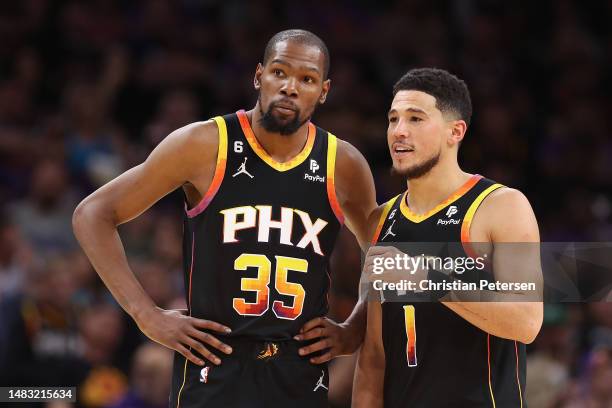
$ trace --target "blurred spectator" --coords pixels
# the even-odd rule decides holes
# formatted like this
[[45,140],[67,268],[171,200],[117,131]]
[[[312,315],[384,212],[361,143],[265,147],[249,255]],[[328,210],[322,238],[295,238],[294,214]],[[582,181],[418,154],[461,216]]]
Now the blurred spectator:
[[152,149],[154,147],[170,133],[179,128],[191,123],[201,120],[198,110],[198,102],[193,94],[185,91],[176,90],[168,93],[162,97],[158,111],[152,122],[147,127],[147,133],[146,137]]
[[560,362],[555,360],[549,356],[542,354],[539,354],[529,357],[527,367],[527,377],[528,381],[526,389],[526,399],[529,403],[529,407],[534,408],[551,408],[558,402],[559,396],[565,393],[570,383],[570,377],[567,366]]
[[19,231],[4,215],[0,214],[0,301],[5,297],[21,292],[27,271],[32,265],[34,261],[34,257],[31,249],[23,238]]
[[116,306],[105,304],[100,304],[86,310],[80,317],[79,325],[82,344],[82,358],[84,362],[83,374],[79,383],[79,401],[86,407],[94,408],[107,406],[116,402],[124,395],[127,387],[127,380],[125,374],[118,367],[117,354],[123,335],[123,325],[120,313]]
[[35,166],[31,179],[29,195],[26,199],[13,203],[9,211],[12,219],[23,235],[37,253],[49,254],[66,252],[76,248],[76,241],[71,231],[72,210],[76,204],[76,198],[71,194],[68,176],[62,163],[52,160],[43,160]]
[[67,87],[65,101],[69,127],[66,136],[66,149],[68,164],[73,177],[85,183],[90,183],[94,186],[101,185],[118,175],[123,170],[118,153],[121,134],[108,123],[106,102],[99,95],[95,85],[88,83],[73,83]]
[[2,323],[0,331],[0,362],[0,383],[7,385],[47,385],[76,384],[79,376],[75,370],[80,366],[81,342],[79,337],[77,320],[78,312],[73,306],[71,299],[77,288],[70,269],[66,268],[65,259],[55,257],[45,265],[40,265],[28,270],[22,291],[2,299],[0,303],[0,319]]
[[584,364],[583,371],[580,376],[571,387],[561,394],[559,405],[564,408],[606,408],[612,406],[612,389],[609,384],[612,384],[612,349],[604,347],[595,349],[588,357]]
[[586,331],[587,343],[587,347],[590,349],[596,349],[600,348],[612,350],[612,303],[609,298],[607,302],[598,302],[587,305],[587,316],[590,320],[590,328]]
[[527,359],[527,374],[526,397],[530,407],[539,408],[550,408],[558,401],[559,395],[566,392],[571,383],[572,368],[577,364],[576,358],[579,350],[579,327],[581,323],[580,315],[575,307],[557,304],[545,306],[543,327],[535,341],[530,347],[531,352]]
[[123,399],[110,407],[115,408],[157,408],[166,407],[168,403],[168,398],[170,391],[172,368],[172,352],[165,348],[154,343],[145,343],[136,352],[134,356],[130,378],[130,387]]

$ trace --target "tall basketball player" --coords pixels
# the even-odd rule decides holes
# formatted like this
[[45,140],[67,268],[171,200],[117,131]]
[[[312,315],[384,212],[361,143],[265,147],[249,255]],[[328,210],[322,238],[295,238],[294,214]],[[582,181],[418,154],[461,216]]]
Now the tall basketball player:
[[[314,34],[299,29],[280,32],[270,40],[254,76],[254,87],[259,94],[255,108],[188,125],[172,133],[156,147],[147,160],[105,185],[84,200],[74,212],[74,231],[87,255],[110,291],[148,337],[176,351],[171,403],[173,407],[212,407],[327,406],[328,369],[319,357],[297,352],[303,343],[293,339],[304,325],[312,340],[313,329],[326,334],[315,343],[341,352],[344,343],[355,349],[360,339],[346,327],[321,318],[327,313],[327,294],[330,283],[328,262],[339,230],[344,221],[362,244],[368,243],[367,218],[376,207],[372,174],[364,158],[354,147],[310,123],[316,106],[324,103],[330,88],[328,49]],[[188,314],[156,307],[131,272],[116,227],[138,216],[165,195],[179,187],[183,187],[186,198],[184,229],[184,273]]]
[[[434,292],[439,301],[407,303],[399,301],[368,302],[367,333],[359,356],[353,392],[353,407],[525,407],[525,343],[532,342],[541,327],[543,308],[540,302],[461,302],[457,292]],[[407,190],[377,209],[379,220],[373,242],[365,261],[367,271],[375,257],[393,257],[399,249],[382,245],[387,242],[455,242],[465,244],[464,257],[471,253],[469,242],[479,242],[478,254],[491,256],[495,280],[503,281],[511,280],[518,264],[512,261],[513,254],[501,242],[539,242],[538,226],[529,202],[522,193],[480,176],[466,173],[458,166],[457,151],[469,125],[472,107],[468,90],[463,81],[443,70],[425,68],[408,71],[394,86],[394,96],[388,116],[388,143],[395,171],[407,177]],[[524,293],[496,293],[501,301],[507,295],[519,301]],[[435,282],[443,280],[434,271],[424,276]]]

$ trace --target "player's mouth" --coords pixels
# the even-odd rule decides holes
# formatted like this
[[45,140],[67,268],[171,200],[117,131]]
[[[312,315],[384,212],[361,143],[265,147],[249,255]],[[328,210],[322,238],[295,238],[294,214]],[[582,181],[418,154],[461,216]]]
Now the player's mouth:
[[284,103],[280,102],[282,103],[276,103],[273,105],[273,109],[284,115],[294,115],[297,110],[297,109],[294,104]]
[[400,159],[408,157],[410,154],[414,152],[414,148],[413,147],[399,144],[394,144],[392,147],[392,154],[394,158]]
[[295,111],[289,108],[287,108],[278,106],[274,108],[279,112],[285,115],[290,115],[294,114]]

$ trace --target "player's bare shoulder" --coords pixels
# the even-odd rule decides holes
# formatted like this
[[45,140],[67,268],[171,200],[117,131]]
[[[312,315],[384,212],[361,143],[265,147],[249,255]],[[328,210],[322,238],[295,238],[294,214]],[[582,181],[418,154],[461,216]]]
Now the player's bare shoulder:
[[507,187],[503,187],[496,190],[486,197],[479,208],[475,216],[472,228],[472,236],[481,237],[485,235],[492,241],[519,241],[526,242],[539,240],[539,236],[536,219],[530,203],[527,197],[520,191],[516,189]]
[[479,210],[479,212],[486,215],[488,219],[493,219],[501,221],[502,219],[510,217],[520,217],[533,212],[528,199],[521,191],[513,188],[506,187],[502,187],[491,193],[483,202]]
[[189,124],[174,131],[168,135],[164,142],[173,144],[185,154],[185,160],[194,157],[199,158],[200,161],[209,159],[216,160],[217,153],[219,142],[219,133],[217,125],[214,120],[208,120]]
[[[160,145],[157,149],[165,149],[168,154],[168,167],[172,166],[176,169],[180,168],[186,176],[186,181],[190,184],[194,186],[200,191],[205,191],[213,176],[216,164],[219,145],[219,131],[216,122],[212,120],[195,122],[178,129],[169,134]],[[166,171],[173,171],[171,167]]]
[[359,150],[348,142],[338,139],[337,145],[335,175],[335,188],[338,199],[347,219],[347,225],[355,235],[363,249],[369,242],[371,235],[368,221],[372,211],[377,207],[373,176],[366,160]]
[[348,198],[365,185],[373,184],[373,180],[370,168],[366,160],[360,151],[350,143],[337,138],[336,169],[335,167],[336,189],[341,202],[346,201]]
[[369,169],[367,162],[362,153],[357,148],[347,141],[337,138],[336,170],[336,174],[350,177],[355,171],[354,166],[365,166]]

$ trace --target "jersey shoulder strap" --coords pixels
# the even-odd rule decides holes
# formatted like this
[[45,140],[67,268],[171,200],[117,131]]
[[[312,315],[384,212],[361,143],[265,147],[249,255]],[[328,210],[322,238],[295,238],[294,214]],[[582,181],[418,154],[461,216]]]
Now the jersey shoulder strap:
[[185,211],[188,218],[192,218],[203,212],[210,203],[218,191],[224,177],[227,163],[228,143],[228,131],[225,117],[217,116],[212,118],[217,125],[219,141],[218,142],[218,149],[214,175],[210,185],[203,197],[197,205],[189,210],[185,202]]
[[375,232],[372,238],[371,243],[376,244],[378,240],[381,231],[386,220],[387,216],[397,200],[402,194],[398,194],[398,195],[394,197],[385,203]]
[[461,227],[461,241],[465,243],[470,242],[470,236],[469,236],[471,224],[476,213],[476,212],[484,200],[486,198],[495,191],[506,186],[488,179],[482,179],[482,186],[483,188],[474,199],[466,211]]

